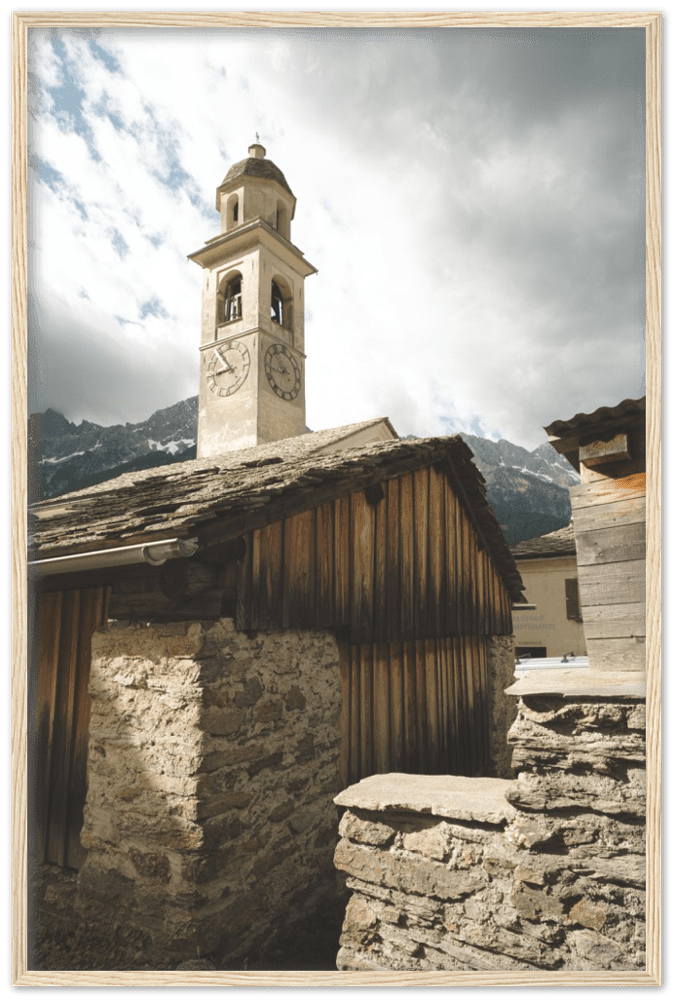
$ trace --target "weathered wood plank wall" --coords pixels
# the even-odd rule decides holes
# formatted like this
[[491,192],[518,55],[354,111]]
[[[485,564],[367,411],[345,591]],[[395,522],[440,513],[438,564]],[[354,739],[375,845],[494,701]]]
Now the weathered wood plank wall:
[[32,759],[38,863],[48,861],[63,866],[79,868],[85,856],[80,840],[87,783],[86,776],[90,698],[87,691],[91,658],[91,635],[106,621],[109,590],[101,587],[85,590],[51,591],[37,597],[37,627],[38,635],[34,703],[36,733],[35,752]]
[[511,634],[510,598],[470,517],[442,471],[428,467],[390,479],[377,491],[358,491],[248,533],[247,551],[239,566],[237,625],[239,629],[328,627],[340,630],[353,643],[404,641],[460,635]]
[[343,644],[341,648],[343,703],[340,775],[343,788],[373,773],[400,772],[404,773],[484,775],[489,765],[487,666],[486,638],[482,636],[457,636],[441,639],[386,643]]
[[246,554],[239,571],[237,626],[241,629],[300,628],[334,628],[340,634],[343,699],[341,780],[345,785],[379,772],[485,774],[489,758],[486,636],[512,632],[510,598],[472,521],[443,470],[428,467],[395,477],[373,490],[358,491],[248,533]]
[[570,491],[576,538],[580,597],[590,666],[596,669],[619,670],[644,670],[646,625],[645,603],[646,513],[645,473],[638,473],[618,479],[605,479],[584,483]]

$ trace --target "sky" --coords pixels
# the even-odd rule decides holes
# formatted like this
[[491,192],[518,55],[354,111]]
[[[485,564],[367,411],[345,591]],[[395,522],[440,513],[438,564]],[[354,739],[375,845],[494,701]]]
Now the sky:
[[564,29],[298,30],[52,29],[29,30],[29,412],[53,407],[75,422],[132,423],[197,392],[202,270],[186,258],[220,230],[214,192],[233,163],[245,158],[256,133],[298,197],[291,238],[319,272],[306,280],[307,424],[313,430],[387,415],[401,436],[466,432],[534,447],[546,440],[544,424],[645,393],[644,33],[642,29]]

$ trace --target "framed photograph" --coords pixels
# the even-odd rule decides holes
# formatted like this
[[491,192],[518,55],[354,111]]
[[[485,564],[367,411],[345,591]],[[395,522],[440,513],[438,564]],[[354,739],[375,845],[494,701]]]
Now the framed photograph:
[[[324,989],[646,989],[661,985],[661,94],[661,10],[297,10],[23,10],[11,12],[12,262],[12,985],[19,988]],[[28,967],[28,663],[31,649],[26,552],[27,505],[136,468],[118,441],[137,425],[164,462],[219,453],[221,408],[232,407],[230,439],[238,448],[282,438],[346,428],[353,444],[457,435],[533,452],[547,441],[542,427],[646,396],[647,937],[644,969],[599,971],[597,950],[587,971],[477,967],[474,971],[218,971],[203,964],[175,971],[57,971]],[[51,421],[68,444],[36,463],[31,413]],[[246,686],[228,715],[214,706],[211,733],[224,735],[262,696]],[[173,414],[178,400],[202,438],[163,436],[159,414]],[[133,861],[141,875],[169,882],[169,863],[161,852]],[[138,561],[191,556],[185,537],[168,556],[147,534]],[[79,827],[55,852],[64,868],[80,867]],[[250,559],[273,558],[274,532],[252,519],[261,550]],[[386,491],[365,481],[364,525]],[[273,436],[247,439],[252,416],[264,412]],[[568,579],[568,619],[579,629],[579,595]],[[192,587],[208,601],[214,585],[180,579],[181,596]],[[302,711],[306,695],[289,683],[285,706]],[[492,569],[480,562],[480,587],[487,602]],[[78,611],[93,631],[103,607]],[[245,620],[253,634],[264,616],[259,610]],[[232,555],[236,540],[232,534],[218,543]],[[106,448],[120,457],[94,467]],[[247,329],[247,309],[265,322]],[[579,924],[595,934],[593,912]],[[246,297],[259,280],[259,302]]]

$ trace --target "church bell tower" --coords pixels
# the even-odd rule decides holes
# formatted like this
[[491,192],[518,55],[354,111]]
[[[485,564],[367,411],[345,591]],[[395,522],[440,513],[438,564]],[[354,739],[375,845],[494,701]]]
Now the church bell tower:
[[305,430],[304,278],[317,271],[291,241],[291,224],[297,202],[281,170],[265,157],[266,149],[257,142],[248,148],[249,157],[233,165],[216,192],[216,207],[221,217],[221,233],[188,257],[203,268],[202,309],[197,457],[206,457],[302,434]]

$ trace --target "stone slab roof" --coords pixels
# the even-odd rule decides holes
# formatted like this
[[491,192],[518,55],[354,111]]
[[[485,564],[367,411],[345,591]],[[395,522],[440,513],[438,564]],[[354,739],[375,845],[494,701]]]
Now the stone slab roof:
[[170,538],[197,537],[202,545],[237,538],[244,532],[393,477],[407,470],[440,463],[450,470],[456,491],[482,537],[513,601],[522,600],[523,583],[501,529],[487,501],[483,477],[472,462],[472,451],[459,436],[376,442],[365,446],[315,454],[319,449],[381,419],[303,435],[231,453],[126,474],[91,487],[42,502],[29,509],[30,560],[39,559]]
[[233,164],[222,182],[221,186],[241,176],[253,176],[276,181],[293,196],[292,192],[282,172],[270,159],[250,157]]
[[566,527],[539,537],[526,540],[510,547],[515,560],[541,558],[550,558],[568,555],[576,555],[576,548],[573,524],[571,523]]

